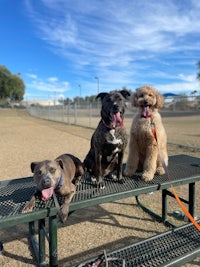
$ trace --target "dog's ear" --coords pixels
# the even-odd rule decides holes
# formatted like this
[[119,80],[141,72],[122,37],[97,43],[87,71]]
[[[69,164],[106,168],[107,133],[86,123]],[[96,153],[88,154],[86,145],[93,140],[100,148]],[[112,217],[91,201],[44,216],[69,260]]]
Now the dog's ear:
[[125,99],[128,99],[131,95],[129,91],[125,89],[121,90],[120,92]]
[[135,93],[132,93],[131,98],[131,103],[133,107],[138,107],[138,97],[137,92],[133,92]]
[[63,161],[60,159],[56,160],[56,161],[60,166],[63,170],[64,167],[63,166]]
[[158,92],[156,94],[156,101],[155,108],[159,109],[163,107],[164,103],[164,99],[162,95]]
[[34,173],[35,166],[39,163],[37,162],[32,162],[30,166],[32,173]]
[[109,93],[99,93],[96,97],[96,99],[100,98],[102,102],[103,98]]

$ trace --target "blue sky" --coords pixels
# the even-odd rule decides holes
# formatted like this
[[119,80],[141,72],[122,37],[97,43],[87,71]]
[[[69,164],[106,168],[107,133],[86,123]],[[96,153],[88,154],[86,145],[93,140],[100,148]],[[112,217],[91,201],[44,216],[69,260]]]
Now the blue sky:
[[20,72],[26,86],[25,100],[39,99],[44,100],[49,98],[62,96],[73,98],[77,96],[85,96],[97,94],[98,88],[98,80],[94,78],[99,77],[99,92],[122,88],[124,86],[134,91],[137,87],[147,84],[153,85],[162,93],[170,92],[179,93],[189,93],[194,90],[200,91],[200,84],[196,78],[198,70],[196,63],[200,60],[200,1],[194,0],[83,0],[0,0],[1,7],[0,26],[1,39],[0,44],[0,65],[5,65],[13,74]]

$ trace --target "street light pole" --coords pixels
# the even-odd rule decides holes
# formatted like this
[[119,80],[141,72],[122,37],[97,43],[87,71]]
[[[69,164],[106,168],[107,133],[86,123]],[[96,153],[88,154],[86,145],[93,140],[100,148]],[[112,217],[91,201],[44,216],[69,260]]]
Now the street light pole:
[[[97,96],[99,93],[99,77],[95,76],[97,77],[93,77],[97,80]],[[97,99],[97,110],[99,110],[99,99]]]
[[81,97],[81,85],[80,84],[78,85],[80,89],[80,99]]
[[97,94],[99,94],[99,77],[94,77],[97,81]]
[[80,104],[81,92],[81,85],[80,84],[78,85],[80,89],[80,97],[78,99],[78,104]]

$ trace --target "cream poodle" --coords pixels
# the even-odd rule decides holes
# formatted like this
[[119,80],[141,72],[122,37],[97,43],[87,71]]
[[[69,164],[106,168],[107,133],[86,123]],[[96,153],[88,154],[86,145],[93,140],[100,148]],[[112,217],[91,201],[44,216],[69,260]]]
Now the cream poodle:
[[142,87],[135,90],[137,91],[132,95],[132,106],[138,107],[138,110],[132,122],[130,133],[129,149],[129,153],[127,162],[124,174],[128,176],[132,176],[137,170],[143,171],[142,178],[145,181],[151,181],[153,178],[155,173],[161,174],[165,173],[162,163],[162,159],[165,163],[167,167],[168,163],[167,144],[167,138],[165,130],[162,121],[161,117],[158,111],[163,105],[164,101],[162,95],[158,93],[156,89],[149,85],[146,85]]

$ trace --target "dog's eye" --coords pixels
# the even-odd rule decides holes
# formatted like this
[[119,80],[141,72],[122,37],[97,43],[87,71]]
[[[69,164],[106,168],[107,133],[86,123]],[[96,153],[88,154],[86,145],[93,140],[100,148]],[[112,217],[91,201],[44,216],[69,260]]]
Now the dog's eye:
[[50,173],[55,173],[56,169],[52,167],[49,169]]
[[116,95],[115,98],[115,100],[121,100],[123,99],[119,96],[121,95]]
[[149,94],[150,97],[153,97],[153,94]]
[[42,175],[42,171],[40,170],[38,170],[37,173],[38,176],[41,176]]

